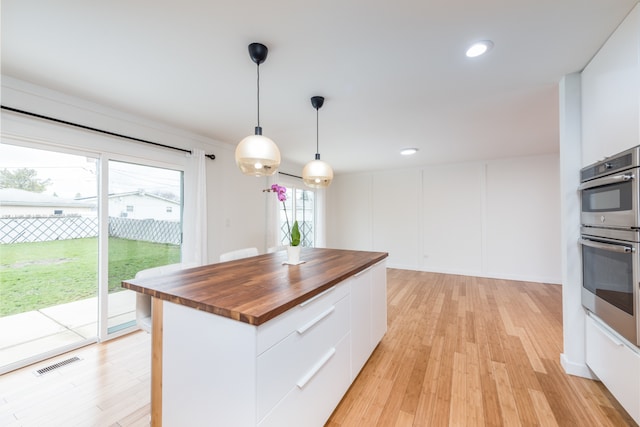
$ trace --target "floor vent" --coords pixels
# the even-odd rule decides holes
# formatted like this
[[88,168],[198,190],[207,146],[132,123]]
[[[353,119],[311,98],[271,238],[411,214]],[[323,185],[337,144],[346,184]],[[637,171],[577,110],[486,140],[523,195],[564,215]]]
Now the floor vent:
[[35,376],[40,376],[47,373],[74,362],[81,360],[79,357],[75,356],[74,357],[67,359],[46,367],[38,370],[34,371]]

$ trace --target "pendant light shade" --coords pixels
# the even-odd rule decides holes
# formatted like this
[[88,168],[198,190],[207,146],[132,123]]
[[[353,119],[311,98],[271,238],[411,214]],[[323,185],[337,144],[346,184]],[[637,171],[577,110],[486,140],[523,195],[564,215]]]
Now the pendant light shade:
[[260,126],[260,106],[259,65],[266,60],[268,50],[265,45],[258,43],[253,43],[249,45],[249,54],[253,62],[257,63],[257,125],[255,128],[255,134],[247,136],[237,145],[235,153],[236,163],[244,175],[257,176],[269,176],[275,174],[280,164],[281,159],[279,150],[276,144],[269,138],[262,135],[262,129]]
[[303,181],[307,186],[314,188],[325,188],[329,186],[333,178],[333,171],[330,165],[320,159],[319,148],[319,135],[318,110],[323,106],[324,98],[320,96],[315,96],[311,98],[311,104],[316,110],[317,125],[316,128],[316,144],[317,148],[316,152],[315,159],[305,165],[302,175]]
[[259,134],[246,136],[237,146],[235,153],[236,163],[244,175],[257,176],[269,176],[275,174],[281,162],[281,158],[279,150],[277,146],[271,139]]
[[306,164],[303,170],[303,180],[306,185],[313,188],[325,188],[329,186],[333,178],[333,170],[329,164],[319,159],[317,159]]

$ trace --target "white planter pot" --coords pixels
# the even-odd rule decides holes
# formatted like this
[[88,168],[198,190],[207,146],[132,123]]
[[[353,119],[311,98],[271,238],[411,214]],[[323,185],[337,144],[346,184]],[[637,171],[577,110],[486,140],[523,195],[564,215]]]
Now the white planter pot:
[[300,262],[300,258],[301,246],[287,246],[287,257],[288,255],[287,263],[290,264],[297,264]]

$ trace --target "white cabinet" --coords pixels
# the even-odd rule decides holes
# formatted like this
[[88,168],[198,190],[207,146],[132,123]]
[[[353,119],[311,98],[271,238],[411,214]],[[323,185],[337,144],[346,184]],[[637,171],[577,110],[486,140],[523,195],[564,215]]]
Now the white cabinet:
[[586,362],[589,367],[631,416],[636,422],[640,423],[640,350],[631,346],[615,336],[602,325],[600,321],[588,315],[586,319]]
[[366,362],[372,350],[371,341],[371,322],[370,320],[372,311],[371,304],[371,270],[367,269],[348,280],[352,295],[351,306],[351,329],[353,333],[351,339],[352,342],[350,376],[352,380],[356,377],[359,372]]
[[386,262],[382,262],[375,265],[371,268],[372,273],[371,278],[371,295],[372,299],[371,322],[371,335],[372,343],[374,348],[380,342],[387,330],[387,293],[386,270]]
[[586,67],[581,75],[582,81],[582,167],[602,159],[640,144],[640,5],[637,5]]
[[310,371],[308,377],[301,382],[296,384],[260,423],[260,427],[304,426],[306,427],[323,426],[325,422],[338,404],[351,383],[349,379],[349,336],[347,335],[328,351],[320,356]]
[[[349,308],[350,296],[344,283],[337,286],[337,289],[308,305],[294,308],[282,318],[276,318],[264,324],[268,330],[279,329],[288,332],[284,338],[260,354],[257,359],[257,420],[262,420],[284,398],[292,394],[297,395],[295,399],[291,397],[280,403],[278,413],[286,412],[293,409],[285,401],[296,401],[298,405],[314,388],[319,378],[325,376],[327,371],[341,372],[349,369],[348,363],[343,365],[340,361],[349,355],[348,340],[346,345],[339,345],[349,333]],[[333,394],[341,396],[346,390],[348,376],[341,383],[337,383]],[[281,415],[272,415],[260,425],[274,425],[275,420],[282,419]],[[258,327],[258,338],[264,330]],[[296,317],[296,312],[302,313]],[[312,419],[307,415],[306,419]]]
[[352,336],[351,379],[355,379],[373,351],[386,332],[387,328],[386,272],[386,262],[381,262],[356,275],[348,281],[351,288],[351,324]]
[[[164,426],[208,426],[213,425],[238,426],[323,426],[386,331],[386,265],[384,261],[300,304],[259,326],[252,325],[162,300],[162,422]],[[355,374],[353,364],[357,360]]]

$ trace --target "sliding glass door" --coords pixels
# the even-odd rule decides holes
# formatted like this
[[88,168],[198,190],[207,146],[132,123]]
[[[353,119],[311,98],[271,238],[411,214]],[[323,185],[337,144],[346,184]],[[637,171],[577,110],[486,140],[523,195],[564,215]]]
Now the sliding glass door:
[[138,272],[150,268],[181,262],[182,218],[182,171],[109,160],[108,165],[108,296],[108,334],[114,333],[125,328],[135,325],[135,307],[136,293],[121,287],[122,280],[134,278]]
[[40,355],[46,355],[64,350],[97,338],[98,312],[98,270],[97,161],[95,157],[0,144],[0,332],[0,373],[22,361],[27,363]]
[[121,287],[121,280],[134,278],[140,270],[181,262],[183,190],[183,171],[165,167],[114,160],[106,153],[82,153],[77,151],[13,145],[2,142],[0,146],[0,332],[0,374],[16,368],[94,341],[108,338],[136,329],[136,294]]

